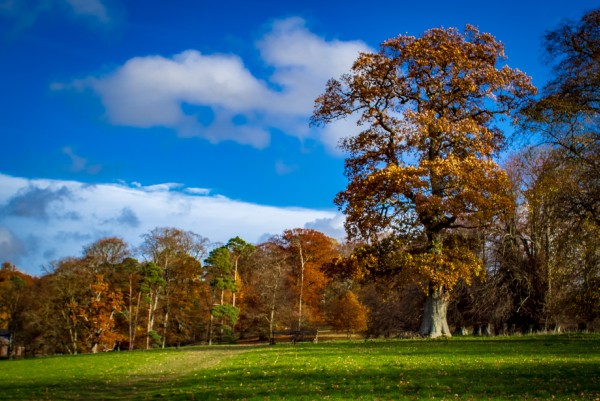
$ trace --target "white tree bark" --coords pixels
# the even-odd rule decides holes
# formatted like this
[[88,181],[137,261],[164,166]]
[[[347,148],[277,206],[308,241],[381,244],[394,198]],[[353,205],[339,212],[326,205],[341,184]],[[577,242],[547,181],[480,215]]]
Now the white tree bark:
[[442,336],[450,337],[451,335],[447,321],[447,313],[448,301],[445,299],[442,288],[435,290],[431,290],[425,302],[423,318],[419,332],[422,336],[434,338]]

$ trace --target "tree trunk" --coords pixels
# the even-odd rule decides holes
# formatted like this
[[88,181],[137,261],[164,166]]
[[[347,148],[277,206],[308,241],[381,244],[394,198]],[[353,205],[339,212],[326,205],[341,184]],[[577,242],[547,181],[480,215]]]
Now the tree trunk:
[[[64,311],[60,313],[62,313],[63,317],[66,321],[66,324],[68,329],[70,341],[71,343],[71,347],[67,346],[67,351],[71,354],[77,355],[77,340],[78,342],[77,334],[77,330],[75,326],[76,323],[73,323],[69,315],[68,317]],[[69,314],[71,313],[70,311]]]
[[300,287],[299,299],[298,316],[298,330],[301,330],[302,322],[302,310],[303,294],[304,280],[304,276],[305,262],[302,248],[300,245],[299,252],[301,266]]
[[275,327],[275,313],[277,302],[277,296],[279,284],[279,280],[281,276],[280,266],[277,271],[277,274],[275,282],[271,296],[270,309],[269,328],[269,343],[274,345],[273,331]]
[[74,331],[72,343],[73,343],[73,354],[77,355],[78,353],[78,343],[77,345],[78,339],[78,334],[76,329],[72,330]]
[[13,327],[10,331],[9,329],[9,339],[7,351],[7,355],[9,359],[9,360],[13,360],[13,355],[14,343],[15,331]]
[[[129,304],[128,317],[129,323],[129,351],[133,350],[134,336],[134,330],[136,326],[133,320],[133,275],[131,274],[129,278]],[[139,305],[139,297],[138,299],[138,307]]]
[[132,343],[133,345],[133,331],[134,327],[133,318],[133,276],[134,275],[130,274],[129,279],[129,299],[128,297],[129,302],[128,313],[129,345],[130,352],[133,348]]
[[274,320],[275,310],[274,305],[273,305],[270,312],[269,327],[269,342],[270,344],[274,344],[275,343],[274,340],[273,332],[274,328]]
[[162,347],[163,350],[166,346],[166,341],[168,329],[169,315],[169,307],[167,303],[167,308],[164,314],[163,327]]
[[151,331],[152,333],[154,326],[155,313],[158,305],[158,293],[153,293],[155,294],[150,293],[150,302],[148,312],[148,317],[146,335],[146,350],[150,350]]
[[448,305],[448,301],[444,298],[442,289],[430,289],[430,291],[425,302],[424,311],[421,326],[419,331],[420,335],[433,338],[444,336],[450,337],[451,335],[448,325],[446,313]]
[[152,328],[153,323],[152,320],[152,308],[151,304],[149,304],[148,309],[146,333],[146,350],[149,350],[150,346],[150,332]]
[[214,318],[212,313],[211,311],[210,317],[208,335],[208,345],[212,345],[213,329],[213,322]]
[[234,261],[234,284],[236,287],[236,291],[232,292],[232,306],[235,307],[236,305],[236,299],[237,283],[238,273],[237,275],[238,267],[238,258],[235,258]]
[[[219,338],[218,340],[219,344],[221,344],[223,339],[224,327],[224,319],[222,316],[220,322]],[[223,306],[224,304],[224,289],[222,289],[221,292],[220,305]]]
[[[141,296],[142,295],[141,290],[138,294],[138,297],[136,307],[135,318],[132,325],[130,324],[131,328],[130,329],[130,340],[129,349],[130,351],[134,349],[135,345],[137,328],[137,324],[139,315]],[[130,319],[131,321],[131,316]]]

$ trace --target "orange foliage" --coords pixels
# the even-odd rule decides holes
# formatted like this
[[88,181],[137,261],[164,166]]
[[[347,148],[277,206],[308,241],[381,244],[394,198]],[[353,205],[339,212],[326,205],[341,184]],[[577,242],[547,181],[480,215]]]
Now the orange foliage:
[[312,324],[317,324],[323,321],[321,302],[323,292],[327,283],[327,278],[320,268],[326,263],[337,256],[337,241],[316,230],[298,228],[284,231],[283,235],[277,239],[278,243],[289,255],[292,266],[290,279],[292,291],[297,295],[298,326],[301,327],[305,320]]
[[88,339],[94,352],[99,349],[103,351],[112,350],[117,342],[122,340],[123,336],[114,330],[115,326],[115,314],[119,312],[124,308],[124,304],[121,293],[111,290],[109,284],[105,282],[102,275],[96,275],[96,281],[90,285],[92,296],[88,305],[79,308],[78,313],[79,317],[85,320],[88,326],[89,332]]
[[15,266],[8,262],[3,262],[0,271],[0,328],[5,329],[10,329],[25,295],[34,281],[32,277],[19,271]]
[[[481,271],[481,263],[465,243],[459,244],[452,239],[465,230],[485,227],[497,216],[513,208],[509,179],[493,159],[504,146],[504,136],[496,123],[511,114],[522,102],[536,91],[528,75],[507,66],[497,67],[498,61],[505,56],[503,46],[488,33],[480,33],[474,26],[467,26],[463,34],[455,29],[430,29],[420,37],[400,36],[385,41],[378,53],[364,53],[359,56],[349,73],[336,80],[330,80],[323,95],[316,100],[312,122],[320,125],[355,114],[364,130],[358,135],[345,138],[340,145],[348,154],[345,169],[349,182],[347,188],[336,196],[336,202],[346,215],[346,229],[350,239],[361,239],[373,244],[380,243],[383,236],[399,238],[393,250],[394,259],[378,251],[338,262],[338,266],[352,275],[363,276],[378,269],[389,273],[401,271],[411,275],[429,291],[452,288],[461,277],[468,279]],[[374,257],[383,257],[385,264],[374,261]]]
[[352,291],[349,291],[331,302],[327,316],[327,321],[334,329],[344,331],[350,334],[354,332],[367,331],[368,312],[368,308],[361,304],[357,297]]

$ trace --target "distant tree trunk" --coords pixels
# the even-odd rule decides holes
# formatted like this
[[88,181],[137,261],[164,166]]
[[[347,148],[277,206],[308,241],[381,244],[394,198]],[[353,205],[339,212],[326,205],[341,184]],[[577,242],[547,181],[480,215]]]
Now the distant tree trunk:
[[[76,355],[78,354],[78,346],[77,341],[78,343],[78,338],[77,334],[78,334],[76,329],[73,329],[71,334],[72,338],[73,354]],[[70,329],[69,329],[70,331],[72,330]]]
[[166,340],[168,328],[169,312],[169,308],[168,303],[164,314],[163,327],[162,346],[163,350],[166,346]]
[[72,354],[76,355],[78,352],[78,334],[76,326],[76,323],[73,322],[70,315],[73,312],[70,312],[68,316],[63,310],[62,314],[67,324],[71,346],[67,346],[67,350]]
[[[220,321],[219,340],[218,339],[219,344],[221,344],[223,339],[224,327],[224,319],[222,316]],[[220,300],[220,304],[221,306],[224,305],[224,289],[222,289],[221,292]]]
[[276,298],[277,296],[278,282],[276,282],[274,288],[272,295],[271,303],[270,308],[269,327],[269,343],[274,343],[273,333],[275,320]]
[[9,360],[13,360],[14,346],[14,342],[15,332],[14,328],[10,330],[9,331],[9,339],[7,351],[7,355],[9,359]]
[[298,318],[298,330],[301,330],[302,320],[302,308],[304,284],[304,279],[305,261],[301,243],[300,245],[299,251],[300,261],[300,285],[299,302],[298,313],[299,317]]
[[150,346],[150,333],[152,329],[153,324],[152,307],[150,304],[148,307],[147,325],[146,332],[146,350],[149,350]]
[[141,298],[142,292],[141,294],[141,290],[138,294],[138,300],[137,298],[135,317],[132,321],[132,318],[130,314],[130,339],[129,350],[133,350],[135,346],[137,322],[138,322],[139,313]]
[[212,345],[213,329],[213,325],[214,317],[211,311],[210,317],[208,335],[208,345]]
[[271,308],[269,322],[269,341],[270,343],[274,343],[273,333],[274,327],[274,322],[275,308],[273,305]]
[[129,328],[128,326],[129,332],[129,351],[133,350],[133,334],[134,330],[133,313],[133,274],[130,274],[129,279],[129,297],[128,299],[129,303],[128,308]]
[[150,294],[150,301],[148,309],[147,331],[146,336],[146,350],[150,350],[150,344],[151,332],[153,331],[154,325],[155,312],[158,304],[158,294],[156,293],[154,294]]
[[165,294],[164,296],[165,302],[163,320],[163,331],[161,347],[163,350],[166,346],[167,336],[169,324],[170,307],[170,303],[171,293],[169,284],[167,284]]
[[469,334],[468,329],[466,327],[462,326],[455,331],[455,335],[460,336],[464,336]]
[[[238,269],[238,265],[239,257],[235,257],[237,258],[234,258],[234,281],[235,291],[232,292],[232,306],[235,307],[236,305],[236,296],[237,288],[238,272],[237,274]],[[233,324],[231,328],[232,332],[233,336],[235,332],[235,324]]]
[[424,311],[421,326],[419,331],[420,335],[433,338],[444,336],[451,336],[447,321],[447,315],[448,301],[444,298],[443,289],[433,289],[431,288],[425,302]]
[[[239,258],[237,257],[235,258],[234,259],[234,282],[237,288],[238,270],[238,262]],[[232,294],[232,306],[235,307],[236,305],[236,291],[233,291]]]
[[137,321],[139,308],[141,297],[141,291],[139,291],[138,296],[136,309],[135,316],[134,320],[133,314],[133,310],[134,306],[133,301],[133,274],[131,274],[129,278],[129,339],[129,349],[130,351],[134,349],[135,335],[135,330],[137,326]]

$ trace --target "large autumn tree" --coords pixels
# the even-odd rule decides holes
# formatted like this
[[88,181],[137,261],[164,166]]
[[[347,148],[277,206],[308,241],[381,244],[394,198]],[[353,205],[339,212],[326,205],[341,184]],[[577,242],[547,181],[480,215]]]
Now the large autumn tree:
[[394,238],[396,259],[392,270],[408,273],[420,283],[427,295],[420,333],[429,336],[450,335],[446,319],[449,292],[460,278],[468,280],[482,270],[481,261],[460,237],[465,231],[485,226],[497,215],[512,206],[507,176],[493,159],[504,146],[504,135],[497,123],[519,107],[521,101],[535,92],[530,77],[518,70],[499,65],[504,56],[504,47],[492,35],[479,32],[474,26],[467,26],[464,32],[439,28],[428,30],[420,37],[402,35],[383,42],[378,53],[361,53],[349,73],[328,82],[325,93],[316,100],[313,123],[323,124],[355,115],[363,130],[359,135],[346,137],[339,145],[347,154],[345,173],[349,181],[348,187],[337,195],[336,202],[346,215],[346,230],[350,239],[361,239],[373,246],[383,237]]

